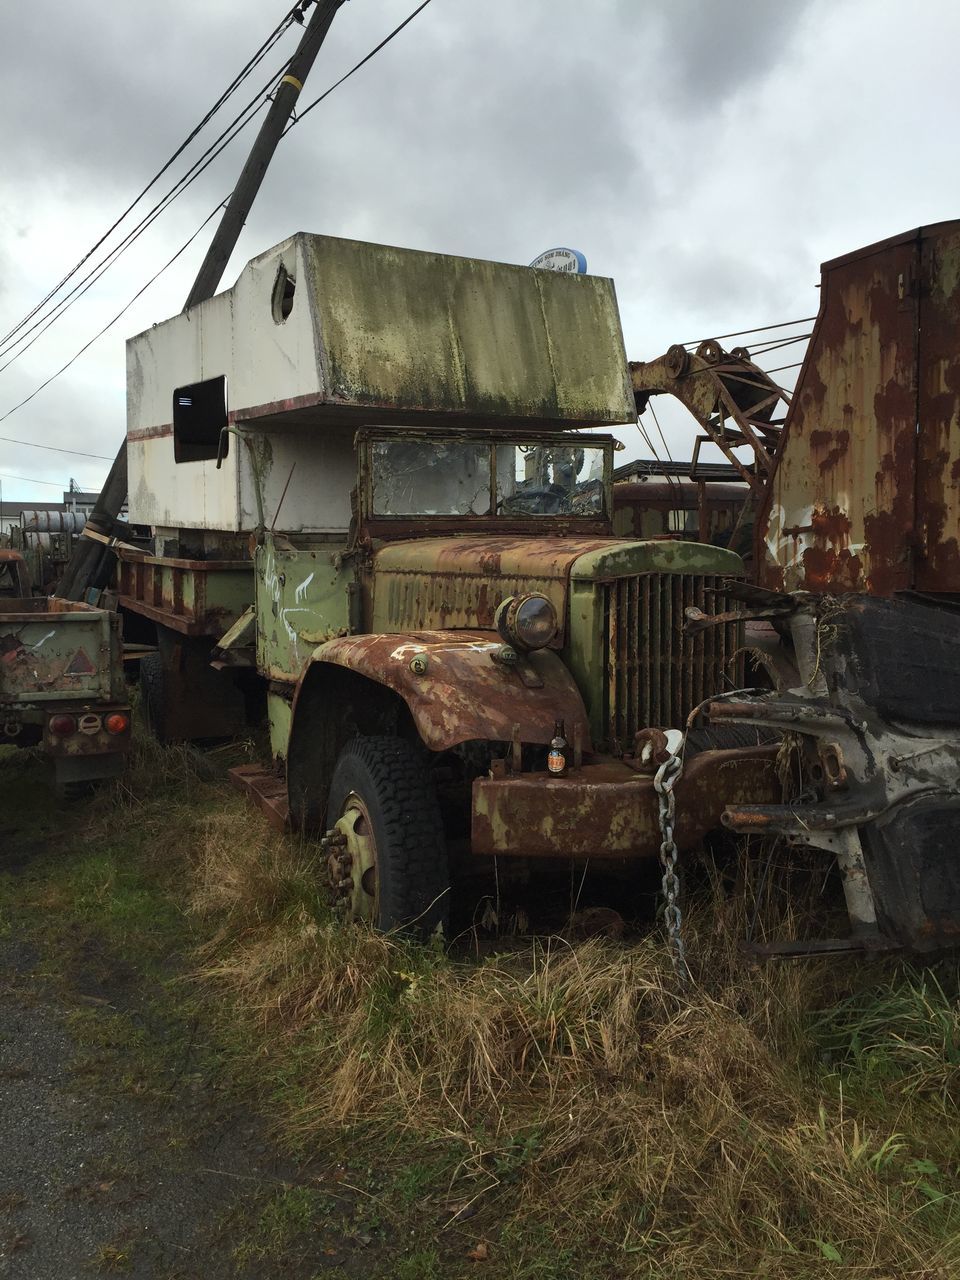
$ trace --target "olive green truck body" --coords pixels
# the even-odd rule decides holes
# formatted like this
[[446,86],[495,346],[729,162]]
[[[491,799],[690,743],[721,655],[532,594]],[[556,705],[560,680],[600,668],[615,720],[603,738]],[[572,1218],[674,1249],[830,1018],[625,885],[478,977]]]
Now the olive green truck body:
[[[238,731],[262,707],[270,724],[271,764],[244,776],[277,819],[324,832],[332,887],[356,915],[382,925],[443,922],[451,866],[464,857],[589,858],[620,864],[657,855],[661,838],[647,731],[682,727],[695,705],[738,682],[736,624],[685,635],[685,611],[722,609],[722,582],[743,572],[732,552],[691,542],[618,540],[611,529],[614,438],[598,431],[636,418],[612,281],[299,234],[249,263],[233,288],[128,342],[128,457],[131,521],[152,527],[152,552],[122,551],[118,587],[121,608],[159,643],[146,680],[152,721],[163,736],[198,738]],[[717,823],[724,804],[772,798],[770,752],[705,752],[685,770],[678,843],[690,847]],[[565,768],[559,776],[547,769],[547,749],[560,720],[566,740]]]

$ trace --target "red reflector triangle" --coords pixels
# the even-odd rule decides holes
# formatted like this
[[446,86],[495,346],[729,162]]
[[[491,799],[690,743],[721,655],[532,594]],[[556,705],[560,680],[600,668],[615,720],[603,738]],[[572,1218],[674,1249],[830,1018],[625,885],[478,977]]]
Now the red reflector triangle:
[[87,675],[94,674],[96,669],[94,665],[83,649],[79,648],[64,671],[66,675]]

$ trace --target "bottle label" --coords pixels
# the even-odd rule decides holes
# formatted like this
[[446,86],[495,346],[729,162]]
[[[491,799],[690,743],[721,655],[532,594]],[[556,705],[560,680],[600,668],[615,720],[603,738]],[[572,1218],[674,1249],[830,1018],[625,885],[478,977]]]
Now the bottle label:
[[562,774],[566,766],[566,760],[562,751],[551,749],[548,754],[547,761],[548,771],[553,774]]

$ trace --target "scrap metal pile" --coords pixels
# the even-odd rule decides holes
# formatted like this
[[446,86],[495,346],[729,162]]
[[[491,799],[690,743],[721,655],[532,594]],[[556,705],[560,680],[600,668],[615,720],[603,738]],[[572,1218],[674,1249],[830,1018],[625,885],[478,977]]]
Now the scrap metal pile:
[[[761,727],[792,735],[802,760],[805,788],[789,805],[727,805],[721,821],[731,832],[772,834],[835,854],[842,873],[852,936],[816,944],[824,948],[899,946],[922,950],[955,943],[960,933],[960,879],[954,834],[960,799],[960,222],[947,222],[909,232],[823,265],[820,312],[783,424],[771,421],[780,391],[742,349],[728,354],[716,343],[704,343],[693,354],[674,346],[659,360],[630,367],[641,412],[650,394],[673,392],[750,480],[755,504],[755,585],[728,584],[774,689],[717,700],[706,711],[712,724]],[[689,629],[702,630],[721,621],[690,610]],[[748,443],[754,452],[748,467],[732,450]]]

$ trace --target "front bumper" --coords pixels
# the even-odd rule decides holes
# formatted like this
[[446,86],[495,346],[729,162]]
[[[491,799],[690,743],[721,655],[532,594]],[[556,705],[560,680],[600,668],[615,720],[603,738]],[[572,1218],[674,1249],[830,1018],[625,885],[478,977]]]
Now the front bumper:
[[[561,857],[635,859],[657,857],[661,842],[658,799],[651,774],[640,774],[623,762],[613,759],[583,765],[560,778],[540,772],[477,779],[473,782],[471,852],[482,855],[556,858]],[[783,791],[776,770],[777,745],[742,749],[705,751],[688,760],[674,790],[676,805],[675,840],[680,851],[695,847],[709,831],[720,827],[720,816],[727,807],[745,804],[777,804]]]

